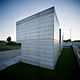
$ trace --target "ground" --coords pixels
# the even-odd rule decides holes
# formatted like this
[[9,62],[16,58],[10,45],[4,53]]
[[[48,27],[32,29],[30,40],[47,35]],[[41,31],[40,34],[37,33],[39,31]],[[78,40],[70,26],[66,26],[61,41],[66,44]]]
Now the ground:
[[76,59],[73,52],[72,48],[64,48],[62,51],[60,56],[58,60],[56,65],[55,70],[51,70],[43,68],[37,67],[32,65],[26,64],[21,62],[11,66],[4,70],[0,71],[0,80],[80,80],[78,79],[80,74],[80,70],[77,63]]

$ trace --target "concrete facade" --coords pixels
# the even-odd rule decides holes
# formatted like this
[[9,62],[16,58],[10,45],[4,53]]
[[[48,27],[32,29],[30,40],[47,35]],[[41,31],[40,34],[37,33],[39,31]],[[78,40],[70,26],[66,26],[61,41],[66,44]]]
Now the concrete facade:
[[78,46],[73,44],[72,46],[73,50],[78,62],[79,68],[80,66],[80,58],[79,47]]
[[29,17],[24,19],[17,22],[16,23],[16,36],[17,42],[20,42],[21,43],[21,47],[22,53],[21,52],[22,57],[21,58],[22,62],[28,63],[34,65],[35,65],[46,68],[53,69],[54,69],[55,65],[60,54],[59,47],[60,46],[59,43],[59,23],[56,15],[55,8],[53,7],[48,9],[33,15]]

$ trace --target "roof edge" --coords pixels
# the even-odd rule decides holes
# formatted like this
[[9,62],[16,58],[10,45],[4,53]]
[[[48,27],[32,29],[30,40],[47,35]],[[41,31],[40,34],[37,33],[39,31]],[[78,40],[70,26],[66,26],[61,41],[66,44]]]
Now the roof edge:
[[49,13],[53,11],[54,11],[54,7],[53,7],[46,9],[37,13],[25,18],[16,22],[16,25],[20,24],[28,20],[30,20],[38,16],[43,15],[47,13]]

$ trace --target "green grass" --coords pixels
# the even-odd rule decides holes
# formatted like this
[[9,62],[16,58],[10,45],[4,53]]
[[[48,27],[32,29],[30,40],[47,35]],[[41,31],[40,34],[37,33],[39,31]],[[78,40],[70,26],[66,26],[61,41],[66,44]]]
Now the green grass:
[[1,79],[0,80],[77,80],[78,75],[80,74],[79,71],[79,67],[78,67],[76,59],[73,53],[73,52],[72,48],[64,48],[62,51],[62,52],[58,60],[56,65],[55,70],[51,70],[47,69],[34,66],[28,64],[22,63],[21,62],[9,67],[6,69],[0,72]]
[[2,44],[4,43],[0,43],[0,49],[3,49],[0,51],[9,50],[20,49],[21,47],[22,46],[16,45],[6,45],[6,43]]
[[3,48],[14,49],[20,49],[22,47],[18,46],[15,46],[12,45],[8,46],[0,46]]
[[5,45],[7,46],[0,46],[0,47],[4,48],[13,49],[20,49],[22,47],[18,46],[8,45],[10,46]]

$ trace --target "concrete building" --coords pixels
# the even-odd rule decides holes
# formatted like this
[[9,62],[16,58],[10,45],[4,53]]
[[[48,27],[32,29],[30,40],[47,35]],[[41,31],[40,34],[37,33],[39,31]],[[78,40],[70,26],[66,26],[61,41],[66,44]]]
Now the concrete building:
[[[59,42],[59,23],[56,15],[55,8],[53,7],[50,8],[45,10],[31,16],[27,18],[21,20],[17,22],[16,23],[16,36],[17,42],[21,43],[21,49],[22,51],[21,56],[22,56],[21,58],[22,62],[27,63],[34,65],[35,65],[46,68],[53,69],[54,69],[56,63],[60,54],[61,39],[61,37]],[[61,33],[61,30],[60,31]]]

